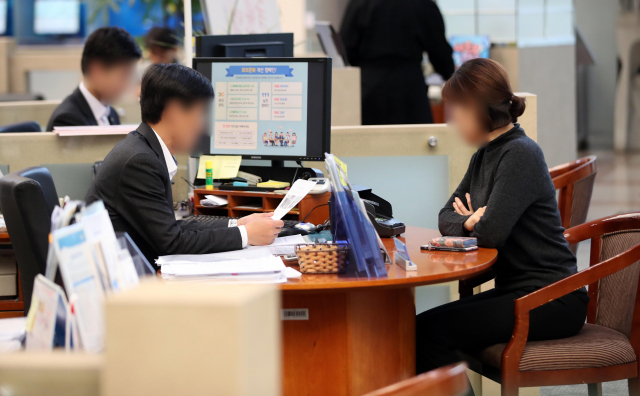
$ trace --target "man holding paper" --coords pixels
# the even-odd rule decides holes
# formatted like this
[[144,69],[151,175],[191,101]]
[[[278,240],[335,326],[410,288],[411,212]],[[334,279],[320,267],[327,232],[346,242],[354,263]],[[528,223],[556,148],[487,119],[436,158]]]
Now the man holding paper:
[[268,245],[274,241],[283,225],[282,220],[274,220],[271,213],[254,214],[237,220],[222,220],[211,227],[204,228],[196,224],[190,224],[188,229],[181,226],[174,215],[171,180],[177,171],[176,153],[191,153],[205,128],[207,111],[214,94],[211,84],[205,77],[193,69],[175,64],[151,65],[143,77],[140,97],[142,124],[114,147],[105,159],[87,194],[86,200],[88,204],[98,200],[104,201],[115,230],[127,232],[152,264],[158,256],[178,254],[201,254],[241,249],[248,244],[255,245]]

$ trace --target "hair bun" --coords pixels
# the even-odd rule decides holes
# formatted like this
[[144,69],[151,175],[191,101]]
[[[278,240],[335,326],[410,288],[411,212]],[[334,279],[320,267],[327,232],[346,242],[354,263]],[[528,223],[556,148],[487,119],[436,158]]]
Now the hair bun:
[[525,98],[513,95],[511,99],[511,104],[509,110],[513,123],[517,122],[517,118],[523,114],[526,107]]

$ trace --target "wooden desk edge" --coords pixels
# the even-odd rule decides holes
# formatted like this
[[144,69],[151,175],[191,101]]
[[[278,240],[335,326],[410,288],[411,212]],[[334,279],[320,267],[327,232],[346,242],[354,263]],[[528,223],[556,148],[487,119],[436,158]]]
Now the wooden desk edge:
[[[323,283],[314,284],[289,282],[281,284],[280,288],[282,292],[310,293],[322,291],[327,292],[335,291],[336,292],[351,291],[364,288],[387,289],[413,287],[445,283],[460,280],[486,271],[490,269],[497,259],[497,255],[492,260],[484,264],[462,271],[454,276],[436,278],[419,280],[415,278],[389,279],[385,277],[379,278],[354,278],[353,282],[345,281],[333,284],[329,287]],[[325,275],[313,275],[320,277]],[[397,264],[391,264],[392,267]]]

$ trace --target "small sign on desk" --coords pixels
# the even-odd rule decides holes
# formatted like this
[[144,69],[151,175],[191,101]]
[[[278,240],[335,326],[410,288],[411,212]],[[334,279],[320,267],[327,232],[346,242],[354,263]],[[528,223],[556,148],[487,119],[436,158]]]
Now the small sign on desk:
[[396,251],[394,255],[394,262],[406,271],[417,271],[417,265],[411,261],[406,244],[401,241],[395,237],[393,239],[396,247]]

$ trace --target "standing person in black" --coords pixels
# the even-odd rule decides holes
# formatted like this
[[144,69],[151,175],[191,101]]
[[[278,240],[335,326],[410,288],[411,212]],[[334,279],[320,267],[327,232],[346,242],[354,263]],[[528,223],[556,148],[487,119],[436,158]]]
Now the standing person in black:
[[54,110],[47,126],[47,131],[52,131],[54,126],[95,126],[120,125],[120,120],[117,113],[111,106],[116,101],[133,86],[137,63],[141,57],[141,51],[134,39],[128,32],[123,29],[115,27],[107,27],[98,29],[90,35],[85,44],[82,56],[81,65],[83,79],[79,86]]
[[445,28],[442,16],[435,2],[431,0],[351,0],[346,10],[340,29],[340,35],[345,46],[350,64],[361,67],[362,123],[366,125],[433,123],[428,96],[428,90],[422,70],[423,53],[426,52],[433,67],[446,81],[454,71],[452,49],[445,36]]
[[155,64],[148,68],[142,80],[140,103],[142,122],[139,127],[116,145],[104,160],[85,198],[87,205],[101,199],[109,213],[115,231],[127,232],[148,260],[153,264],[159,256],[177,254],[201,254],[242,249],[248,245],[268,245],[274,241],[281,229],[283,221],[270,219],[273,213],[254,214],[235,220],[221,220],[209,226],[195,224],[183,225],[175,219],[171,185],[171,181],[178,169],[176,154],[192,153],[205,128],[214,91],[210,81],[193,69],[177,64]]
[[[417,317],[417,369],[419,373],[459,361],[456,351],[475,351],[510,340],[514,326],[514,300],[577,272],[576,259],[564,237],[553,185],[541,149],[516,122],[525,109],[525,100],[512,93],[506,73],[498,63],[487,59],[474,59],[464,63],[444,86],[443,95],[450,109],[453,122],[466,142],[480,148],[473,156],[465,176],[438,216],[441,235],[477,237],[479,247],[498,248],[498,258],[492,268],[496,276],[494,289],[426,311]],[[569,337],[578,333],[586,320],[588,296],[584,288],[532,310],[528,340],[545,340]]]

